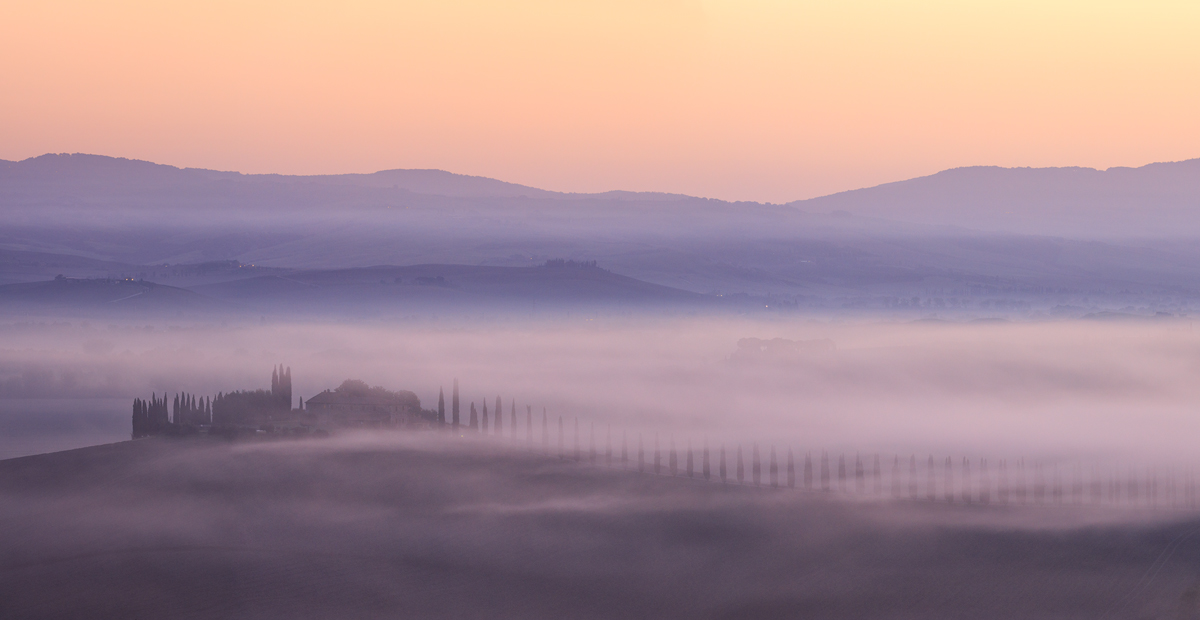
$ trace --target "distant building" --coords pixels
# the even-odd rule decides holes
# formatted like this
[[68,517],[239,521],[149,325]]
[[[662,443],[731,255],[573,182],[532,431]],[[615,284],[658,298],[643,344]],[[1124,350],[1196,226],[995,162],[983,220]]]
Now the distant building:
[[418,397],[410,391],[391,392],[380,388],[368,388],[360,382],[347,381],[343,386],[316,394],[304,402],[305,411],[336,425],[372,427],[395,426],[413,427],[431,425],[430,417],[422,412]]

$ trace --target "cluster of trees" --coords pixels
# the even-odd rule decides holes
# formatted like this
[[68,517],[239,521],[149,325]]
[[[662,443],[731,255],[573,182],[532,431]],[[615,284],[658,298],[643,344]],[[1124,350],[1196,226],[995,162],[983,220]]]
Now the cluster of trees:
[[168,410],[164,392],[164,398],[160,399],[153,395],[149,402],[142,399],[135,399],[133,403],[132,428],[132,436],[136,438],[159,433],[165,430],[170,423],[168,417]]
[[[482,402],[482,413],[477,410],[474,402],[470,403],[469,418],[465,427],[472,433],[503,435],[505,426],[502,399],[496,396],[493,414],[489,417],[486,399]],[[440,429],[448,428],[457,433],[462,425],[460,421],[460,401],[458,379],[453,382],[450,418],[447,419],[444,390],[439,390],[436,420]],[[515,399],[511,402],[510,419],[508,426],[510,435],[515,438],[518,431],[518,420]],[[527,405],[526,426],[526,434],[529,441],[533,439],[532,420],[532,408]]]
[[273,409],[278,409],[286,411],[290,411],[292,404],[292,380],[290,367],[285,368],[281,363],[277,368],[273,368],[271,384],[271,392],[277,403]]
[[212,423],[212,403],[210,398],[202,397],[198,399],[195,395],[184,393],[175,395],[173,403],[172,416],[173,423],[177,425],[189,425],[193,426],[208,425]]
[[549,259],[544,263],[544,267],[551,268],[586,269],[598,269],[597,261],[579,261],[564,259]]

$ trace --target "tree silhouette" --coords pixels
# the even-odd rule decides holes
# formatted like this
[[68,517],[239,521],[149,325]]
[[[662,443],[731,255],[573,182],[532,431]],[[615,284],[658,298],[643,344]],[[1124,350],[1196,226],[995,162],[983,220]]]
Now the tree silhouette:
[[612,459],[613,453],[612,448],[611,425],[610,423],[607,427],[606,435],[605,454],[605,462],[606,466],[611,467],[612,465]]
[[752,443],[752,473],[753,483],[755,486],[759,486],[761,482],[761,467],[757,443]]
[[838,471],[838,491],[842,493],[847,493],[847,469],[846,465],[845,454],[843,453],[839,456]]
[[671,476],[677,476],[677,458],[673,436],[669,440],[669,469]]
[[644,448],[643,441],[641,433],[639,433],[638,438],[638,449],[637,453],[638,465],[638,472],[640,473],[644,471]]
[[979,482],[979,501],[985,505],[990,504],[990,480],[988,476],[987,460],[982,457],[980,461]]
[[895,454],[891,477],[891,494],[893,499],[899,499],[901,492],[901,488],[899,464],[899,456]]
[[821,487],[822,491],[827,492],[831,491],[830,478],[830,469],[827,452],[822,452],[820,477]]
[[[481,427],[480,425],[481,434],[486,436],[488,433],[489,427],[487,403],[486,397],[482,402],[481,407]],[[473,402],[472,407],[473,409]]]
[[654,468],[654,472],[657,476],[659,474],[661,469],[661,465],[659,445],[659,439],[658,434],[656,431],[654,442],[654,452],[653,456]]
[[740,444],[737,449],[737,455],[736,470],[737,480],[739,484],[743,484],[745,479],[742,451]]
[[881,464],[878,452],[874,457],[873,471],[874,485],[874,491],[876,496],[881,496],[883,492],[882,487]]
[[724,444],[721,445],[719,455],[719,475],[722,483],[724,484],[727,479],[726,454]]
[[458,379],[454,379],[452,394],[452,428],[454,432],[457,432],[460,425],[460,405]]
[[809,491],[813,491],[813,467],[811,457],[811,453],[806,452],[803,475],[804,477],[804,488]]
[[944,492],[944,498],[949,503],[954,503],[953,474],[952,461],[951,457],[947,456],[945,461],[944,478],[944,483],[945,487]]
[[702,473],[703,477],[706,481],[711,480],[710,459],[709,448],[706,439],[705,441],[702,453]]
[[689,439],[687,443],[686,462],[686,472],[688,477],[691,478],[693,477],[693,455],[692,450]]
[[961,492],[963,503],[971,503],[973,500],[973,496],[971,490],[971,479],[969,461],[966,457],[963,457],[963,466],[961,481]]
[[1005,459],[1001,459],[998,464],[997,495],[999,503],[1003,504],[1007,504],[1009,500],[1009,487],[1007,471],[1007,464]]
[[773,445],[770,450],[769,459],[769,475],[770,483],[773,488],[778,488],[778,467],[775,448]]
[[794,460],[793,456],[793,452],[791,448],[788,449],[787,472],[787,483],[789,488],[794,488],[796,481]]
[[626,470],[628,462],[627,443],[627,432],[622,429],[621,450],[620,459],[622,464],[622,468]]
[[439,427],[444,427],[446,423],[445,408],[444,390],[439,387],[439,395],[437,412],[438,410],[437,418]]
[[861,496],[865,491],[865,474],[862,460],[860,454],[856,454],[855,474],[856,486],[856,492]]
[[475,405],[472,401],[470,405],[469,422],[468,426],[470,430],[474,431],[478,431],[478,418],[476,409]]

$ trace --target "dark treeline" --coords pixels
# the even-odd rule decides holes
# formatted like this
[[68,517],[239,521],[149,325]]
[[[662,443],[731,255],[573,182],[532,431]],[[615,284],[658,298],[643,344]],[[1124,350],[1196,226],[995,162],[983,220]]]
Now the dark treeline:
[[164,432],[170,424],[166,399],[166,394],[160,399],[154,394],[149,401],[135,399],[133,404],[132,427],[132,436],[136,438]]

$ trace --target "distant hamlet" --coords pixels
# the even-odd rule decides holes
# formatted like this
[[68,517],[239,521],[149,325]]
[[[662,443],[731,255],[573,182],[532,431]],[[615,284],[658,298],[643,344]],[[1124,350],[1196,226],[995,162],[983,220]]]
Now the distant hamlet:
[[[763,451],[755,441],[746,456],[740,444],[727,452],[725,444],[712,452],[706,442],[696,449],[689,439],[680,450],[671,436],[665,455],[657,432],[650,450],[639,432],[634,446],[622,431],[616,447],[611,426],[604,430],[603,447],[598,445],[596,424],[589,424],[587,446],[582,445],[579,417],[572,420],[571,440],[561,414],[553,424],[557,443],[552,447],[552,425],[544,407],[540,421],[535,421],[532,406],[526,405],[522,421],[513,398],[507,412],[499,395],[489,413],[487,398],[470,404],[464,421],[458,379],[454,380],[448,411],[444,392],[440,392],[435,410],[422,409],[419,398],[411,390],[392,391],[351,378],[292,407],[292,376],[290,367],[278,366],[272,371],[271,389],[220,393],[210,399],[182,392],[168,400],[167,394],[133,401],[133,437],[207,435],[226,437],[328,436],[334,430],[347,428],[437,430],[460,436],[505,438],[559,459],[714,482],[837,493],[848,498],[977,503],[1070,505],[1084,503],[1184,510],[1200,509],[1200,482],[1193,470],[1117,469],[1079,463],[955,457],[918,459],[917,455],[804,454],[801,460],[790,448],[780,453],[773,444]],[[800,346],[793,342],[747,339],[739,342],[739,351],[792,350]],[[829,341],[814,341],[802,347],[823,349],[833,346]]]

